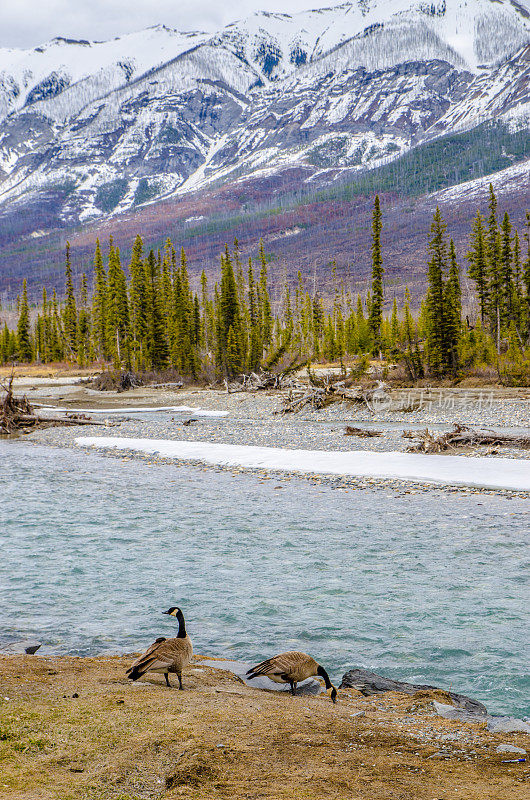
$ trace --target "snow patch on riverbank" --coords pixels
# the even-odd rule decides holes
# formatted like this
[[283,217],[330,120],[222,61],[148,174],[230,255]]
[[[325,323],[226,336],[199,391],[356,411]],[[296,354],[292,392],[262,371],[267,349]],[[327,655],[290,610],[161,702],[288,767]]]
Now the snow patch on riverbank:
[[113,414],[142,413],[167,412],[191,414],[198,417],[223,417],[228,416],[228,411],[215,411],[203,409],[195,407],[183,406],[138,407],[116,407],[103,409],[99,408],[61,408],[53,406],[44,406],[42,405],[38,407],[43,410],[51,410],[59,412],[81,413],[92,414],[102,414],[106,415]]
[[305,473],[330,474],[360,477],[401,479],[424,483],[522,491],[530,491],[530,460],[515,459],[428,455],[393,452],[304,450],[232,445],[202,442],[106,437],[78,437],[75,442],[80,446],[129,450],[176,459],[199,461],[214,465],[293,471]]

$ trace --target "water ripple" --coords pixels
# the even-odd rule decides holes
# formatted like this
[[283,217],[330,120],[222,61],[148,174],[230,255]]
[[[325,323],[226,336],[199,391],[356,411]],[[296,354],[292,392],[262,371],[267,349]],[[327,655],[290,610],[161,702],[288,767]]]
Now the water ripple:
[[528,700],[528,503],[486,495],[447,494],[436,490],[399,497],[384,491],[335,492],[331,487],[295,479],[283,482],[281,494],[273,489],[280,481],[262,481],[250,475],[128,461],[72,450],[60,450],[9,442],[0,444],[0,597],[3,625],[0,641],[34,637],[45,643],[41,652],[85,654],[127,652],[142,648],[156,636],[172,634],[172,622],[159,613],[173,603],[183,605],[197,652],[253,662],[283,649],[304,649],[321,659],[337,679],[346,668],[361,665],[392,677],[441,685],[475,696],[495,712],[530,715]]

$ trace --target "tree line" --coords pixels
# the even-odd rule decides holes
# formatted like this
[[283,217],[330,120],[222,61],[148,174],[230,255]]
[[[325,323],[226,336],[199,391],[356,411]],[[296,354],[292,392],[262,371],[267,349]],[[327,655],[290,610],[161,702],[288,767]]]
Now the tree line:
[[359,355],[366,365],[370,356],[402,362],[411,380],[462,376],[473,369],[492,364],[516,378],[530,374],[530,213],[521,238],[507,212],[499,223],[495,193],[490,185],[489,216],[474,218],[466,260],[467,274],[474,285],[474,295],[463,312],[460,270],[453,240],[449,238],[440,210],[435,210],[428,239],[427,292],[416,317],[412,316],[408,291],[401,309],[394,298],[390,312],[385,314],[384,258],[381,240],[383,221],[379,198],[375,197],[372,224],[372,274],[369,295],[355,297],[339,278],[332,262],[332,296],[322,297],[315,285],[310,292],[300,271],[294,286],[281,286],[281,300],[272,306],[268,282],[268,257],[260,240],[257,259],[243,263],[237,240],[221,254],[218,280],[211,286],[203,270],[197,292],[191,287],[185,250],[178,253],[169,238],[162,250],[146,250],[141,237],[136,237],[126,269],[111,237],[105,259],[98,239],[90,279],[83,273],[79,291],[75,292],[69,243],[66,247],[64,293],[61,299],[43,289],[41,302],[35,314],[30,312],[25,280],[17,302],[18,324],[12,331],[5,322],[0,334],[0,362],[73,362],[81,366],[102,363],[137,371],[173,368],[186,378],[221,378],[272,367],[281,361],[339,361]]

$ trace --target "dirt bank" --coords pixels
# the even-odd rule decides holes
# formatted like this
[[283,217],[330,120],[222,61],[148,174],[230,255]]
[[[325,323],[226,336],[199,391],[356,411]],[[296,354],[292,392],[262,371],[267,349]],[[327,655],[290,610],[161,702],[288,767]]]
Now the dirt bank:
[[413,698],[392,693],[380,698],[365,698],[353,689],[341,691],[335,707],[326,695],[294,698],[249,688],[229,673],[195,662],[185,673],[185,692],[166,689],[160,675],[131,685],[123,676],[131,657],[74,658],[70,657],[0,656],[0,797],[12,800],[164,800],[183,796],[192,800],[234,799],[311,800],[354,798],[358,800],[491,800],[495,798],[518,800],[529,797],[530,771],[528,763],[502,764],[501,760],[517,756],[495,753],[498,744],[507,743],[529,749],[529,737],[522,734],[491,734],[481,725],[443,720],[432,713],[432,697],[448,702],[445,693],[420,693]]

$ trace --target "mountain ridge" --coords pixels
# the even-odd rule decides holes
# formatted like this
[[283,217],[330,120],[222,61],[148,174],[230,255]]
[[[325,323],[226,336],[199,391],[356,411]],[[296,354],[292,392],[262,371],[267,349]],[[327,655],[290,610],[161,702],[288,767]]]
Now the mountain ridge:
[[[514,0],[361,0],[292,15],[262,11],[215,32],[179,32],[162,25],[100,43],[57,37],[44,45],[25,51],[0,49],[0,246],[32,231],[75,228],[90,223],[97,225],[150,204],[177,198],[208,192],[233,184],[236,195],[240,184],[275,179],[279,197],[286,182],[303,194],[338,181],[362,184],[370,173],[389,163],[401,164],[405,155],[459,131],[473,131],[493,119],[512,133],[530,129],[530,2]],[[508,151],[499,168],[516,159],[524,165],[529,153],[518,145],[515,155]],[[470,174],[481,178],[489,167],[486,163]],[[444,188],[452,185],[449,173]]]

